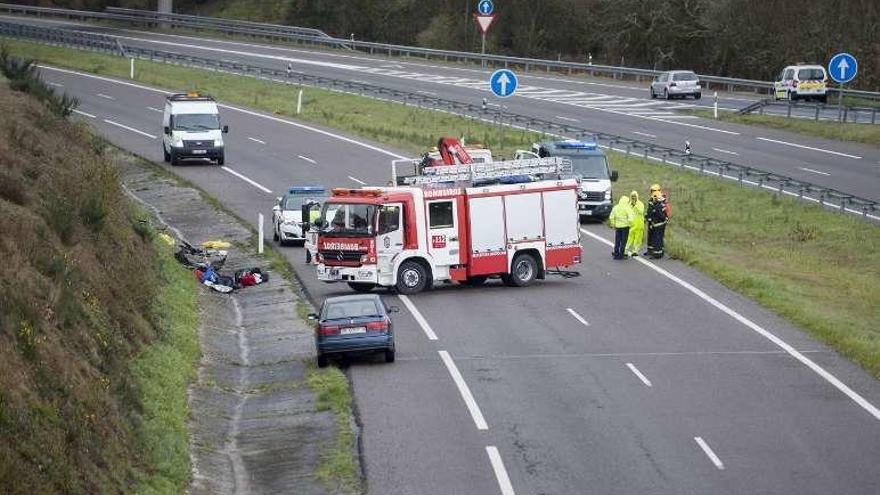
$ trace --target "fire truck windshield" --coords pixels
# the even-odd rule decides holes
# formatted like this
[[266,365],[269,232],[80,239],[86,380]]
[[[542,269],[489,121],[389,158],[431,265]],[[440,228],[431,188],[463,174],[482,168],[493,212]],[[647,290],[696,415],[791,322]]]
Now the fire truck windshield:
[[580,156],[575,155],[567,157],[571,159],[574,174],[582,178],[597,179],[605,179],[609,178],[609,173],[606,158],[601,155],[594,155]]
[[341,237],[351,237],[374,236],[374,230],[376,206],[368,204],[343,204],[325,203],[321,213],[322,226],[320,232]]

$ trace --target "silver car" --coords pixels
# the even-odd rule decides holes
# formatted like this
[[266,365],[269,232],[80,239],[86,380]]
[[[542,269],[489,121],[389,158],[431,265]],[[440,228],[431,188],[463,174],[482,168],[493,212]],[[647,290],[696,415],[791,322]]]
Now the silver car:
[[661,97],[667,100],[676,97],[684,97],[691,96],[695,99],[701,99],[701,88],[698,76],[693,71],[668,71],[660,74],[652,81],[650,89],[651,99]]

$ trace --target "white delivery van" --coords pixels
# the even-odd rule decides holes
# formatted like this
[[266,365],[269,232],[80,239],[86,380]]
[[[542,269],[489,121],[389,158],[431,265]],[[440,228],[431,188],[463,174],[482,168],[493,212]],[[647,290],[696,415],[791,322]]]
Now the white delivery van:
[[222,126],[216,101],[210,96],[191,92],[171,95],[166,98],[163,116],[163,152],[165,161],[175,165],[186,159],[214,160],[218,165],[223,165],[225,161],[223,134],[228,132],[228,126]]
[[810,65],[800,64],[785,67],[779,74],[774,82],[774,95],[777,100],[784,99],[795,101],[799,99],[814,99],[823,103],[827,102],[827,73],[824,67],[820,65]]

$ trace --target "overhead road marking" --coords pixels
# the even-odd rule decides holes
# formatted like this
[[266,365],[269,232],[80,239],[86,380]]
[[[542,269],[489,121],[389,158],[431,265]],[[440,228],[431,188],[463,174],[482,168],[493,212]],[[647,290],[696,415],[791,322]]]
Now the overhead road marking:
[[638,131],[632,131],[633,134],[639,135],[650,138],[655,138],[658,136],[651,134]]
[[852,155],[835,151],[812,147],[768,138],[760,137],[756,137],[756,139],[788,146],[800,148],[834,155],[841,156],[854,159],[862,159],[861,156]]
[[417,308],[411,301],[409,297],[405,295],[398,295],[398,297],[410,312],[429,340],[434,341],[438,340],[437,336],[430,325]]
[[[674,275],[670,272],[643,258],[639,257],[633,259],[679,285],[703,300],[770,341],[809,368],[852,400],[876,419],[880,421],[880,410],[875,406],[836,377],[777,336],[710,296],[700,289]],[[580,229],[584,234],[608,246],[613,246],[612,242],[585,229]]]
[[99,97],[113,101],[117,100],[116,99],[116,98],[105,94],[99,93],[97,93],[98,98]]
[[223,166],[222,169],[227,172],[239,178],[266,193],[271,194],[272,191],[253,180],[238,172],[226,166]]
[[303,160],[313,164],[317,164],[318,163],[314,160],[305,156],[301,155],[297,155],[298,157],[299,158]]
[[590,326],[588,322],[580,315],[574,310],[571,308],[566,308],[567,312],[577,320],[585,326]]
[[501,491],[501,495],[515,495],[513,488],[497,447],[493,446],[487,446],[486,451],[488,455]]
[[163,110],[158,109],[150,106],[146,107],[148,110],[159,113],[163,113]]
[[826,176],[830,176],[831,174],[829,173],[816,170],[804,167],[799,167],[799,169],[808,172],[822,175]]
[[652,387],[652,383],[637,369],[633,363],[626,362],[626,366],[643,382],[643,384],[648,387]]
[[104,122],[121,128],[135,133],[151,139],[156,139],[157,136],[144,132],[126,125],[106,119],[103,119]]
[[739,155],[739,153],[732,151],[727,150],[718,148],[711,148],[715,151],[726,154],[737,156]]
[[252,137],[248,137],[248,139],[259,144],[264,145],[266,144],[266,142]]
[[357,183],[361,185],[366,185],[366,183],[352,176],[348,176],[348,178]]
[[563,116],[555,116],[557,119],[571,122],[575,122],[576,123],[580,121],[577,119],[567,117]]
[[96,116],[92,114],[87,113],[76,109],[73,109],[72,111],[77,114],[87,117],[92,118],[96,118]]
[[724,470],[724,465],[720,459],[703,439],[703,438],[698,436],[693,438],[696,442],[711,461],[719,470]]
[[457,367],[448,352],[444,350],[438,351],[443,362],[446,366],[456,385],[473,419],[478,430],[488,430],[488,426],[479,407],[476,402],[468,386],[464,380]]

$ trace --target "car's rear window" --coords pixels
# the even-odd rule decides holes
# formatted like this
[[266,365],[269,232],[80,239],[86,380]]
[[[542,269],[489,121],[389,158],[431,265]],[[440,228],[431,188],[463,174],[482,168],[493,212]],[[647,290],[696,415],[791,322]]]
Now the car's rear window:
[[673,81],[694,81],[698,80],[697,74],[693,73],[675,73],[673,77]]
[[811,68],[807,69],[800,69],[798,72],[798,80],[824,80],[825,76],[824,71],[818,68]]
[[374,299],[362,299],[348,301],[330,302],[325,306],[322,318],[326,320],[332,319],[353,318],[376,316],[382,316],[383,314],[380,308]]

